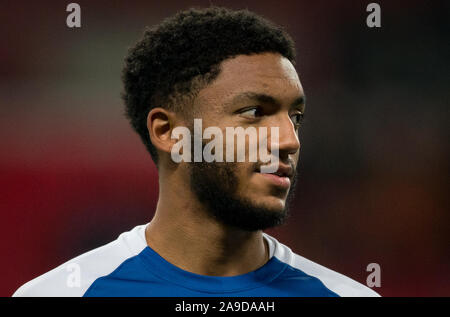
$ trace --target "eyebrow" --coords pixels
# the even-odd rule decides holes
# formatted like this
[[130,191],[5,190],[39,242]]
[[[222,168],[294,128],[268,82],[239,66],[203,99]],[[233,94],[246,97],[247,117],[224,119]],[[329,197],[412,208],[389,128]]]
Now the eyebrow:
[[[239,101],[249,99],[257,101],[261,103],[269,103],[274,104],[280,107],[281,107],[281,102],[272,96],[263,93],[247,92],[243,92],[232,98],[233,99],[226,104],[232,104]],[[306,95],[302,95],[298,97],[291,103],[290,107],[292,108],[299,105],[303,105],[304,107],[306,100]]]

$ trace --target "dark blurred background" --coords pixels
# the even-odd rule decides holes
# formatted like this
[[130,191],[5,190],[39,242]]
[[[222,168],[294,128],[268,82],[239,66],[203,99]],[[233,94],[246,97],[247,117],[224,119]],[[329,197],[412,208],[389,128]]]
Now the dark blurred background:
[[122,232],[149,221],[153,215],[158,193],[156,169],[140,140],[134,133],[123,115],[120,73],[127,48],[139,39],[145,26],[152,25],[182,9],[215,5],[250,9],[285,27],[296,41],[298,51],[297,68],[308,99],[305,125],[301,138],[302,143],[300,177],[297,188],[298,193],[290,220],[286,225],[268,232],[290,247],[297,253],[365,284],[368,263],[378,263],[381,267],[381,287],[374,289],[384,296],[450,296],[449,207],[449,148],[448,137],[450,65],[449,30],[449,1],[377,1],[381,6],[381,28],[367,28],[366,23],[368,1],[80,1],[82,28],[72,30],[66,26],[66,7],[71,1],[2,1],[0,7],[0,127],[1,145],[0,168],[0,198],[1,221],[0,238],[1,270],[0,296],[9,296],[25,282],[84,252],[113,240]]

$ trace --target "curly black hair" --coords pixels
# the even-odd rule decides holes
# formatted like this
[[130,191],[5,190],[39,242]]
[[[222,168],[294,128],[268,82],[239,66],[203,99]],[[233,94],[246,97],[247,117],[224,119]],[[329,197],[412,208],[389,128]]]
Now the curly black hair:
[[243,54],[248,55],[266,52],[273,52],[278,53],[290,60],[294,65],[295,59],[295,49],[293,40],[282,28],[259,16],[247,10],[234,11],[226,8],[212,7],[204,9],[189,9],[164,20],[161,24],[146,29],[142,38],[129,51],[125,59],[125,64],[122,77],[124,85],[123,99],[125,103],[125,112],[130,121],[133,128],[138,133],[157,165],[158,159],[156,148],[152,145],[147,128],[147,117],[150,110],[156,107],[161,107],[175,111],[189,112],[186,101],[194,98],[199,89],[212,82],[220,72],[220,63],[226,59]]

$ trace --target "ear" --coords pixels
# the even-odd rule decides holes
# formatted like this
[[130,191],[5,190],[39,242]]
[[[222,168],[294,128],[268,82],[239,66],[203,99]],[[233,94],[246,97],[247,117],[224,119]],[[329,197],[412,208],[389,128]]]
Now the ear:
[[152,144],[153,144],[158,151],[165,152],[170,154],[171,149],[173,145],[177,140],[171,138],[172,131],[175,126],[175,120],[176,118],[175,113],[163,108],[157,107],[150,111],[147,117],[147,127]]

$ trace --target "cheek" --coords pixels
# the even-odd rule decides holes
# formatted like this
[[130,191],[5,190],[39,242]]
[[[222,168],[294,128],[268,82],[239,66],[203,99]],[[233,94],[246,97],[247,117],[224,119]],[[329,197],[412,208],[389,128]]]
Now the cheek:
[[295,154],[294,153],[291,157],[294,161],[295,165],[299,160],[301,149],[301,141],[300,143],[300,147]]
[[295,154],[293,158],[295,163],[297,163],[299,161],[300,153],[300,149],[299,149],[296,154]]
[[238,180],[238,189],[240,193],[242,193],[246,192],[251,189],[252,191],[255,184],[254,183],[253,178],[255,174],[255,167],[254,163],[250,163],[246,162],[247,163],[236,163],[234,167],[235,174]]

